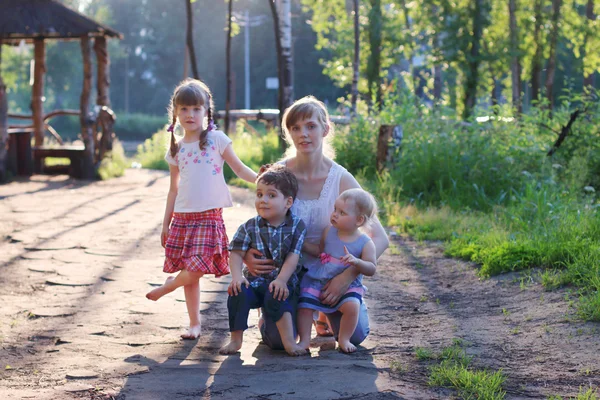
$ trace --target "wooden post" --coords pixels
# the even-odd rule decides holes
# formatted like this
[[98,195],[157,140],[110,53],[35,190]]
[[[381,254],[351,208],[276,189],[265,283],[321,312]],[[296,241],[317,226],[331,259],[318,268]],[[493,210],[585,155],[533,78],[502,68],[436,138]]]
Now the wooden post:
[[82,170],[82,179],[95,179],[95,172],[94,153],[95,155],[94,143],[91,126],[88,115],[89,107],[89,100],[92,82],[92,73],[91,52],[90,39],[86,36],[81,36],[81,45],[83,65],[83,83],[80,101],[80,122],[82,138],[84,143],[85,149]]
[[109,70],[110,64],[109,56],[107,46],[107,41],[105,36],[95,38],[94,43],[94,50],[96,55],[97,65],[97,96],[96,105],[103,106],[111,107],[109,92],[110,82]]
[[[8,153],[7,151],[9,139],[8,136],[8,108],[6,94],[6,86],[3,81],[1,70],[0,68],[0,182],[4,182],[7,177],[7,157]],[[0,39],[0,65],[1,67],[2,55],[2,39]]]
[[36,38],[34,41],[34,79],[32,91],[31,107],[33,116],[33,121],[35,141],[35,146],[42,146],[44,138],[43,94],[43,88],[44,84],[43,79],[46,71],[45,62],[45,41],[41,38]]
[[97,115],[96,129],[94,129],[94,138],[97,138],[99,130],[97,128],[100,127],[102,132],[100,140],[96,140],[97,152],[96,162],[101,162],[106,151],[112,150],[113,132],[113,118],[106,118],[105,113],[111,114],[110,107],[111,106],[109,92],[110,82],[109,71],[110,61],[107,46],[107,41],[105,35],[94,39],[94,50],[96,55],[97,67],[97,96],[96,103],[100,108]]
[[393,166],[395,162],[395,157],[397,152],[400,147],[403,136],[403,130],[401,126],[397,125],[381,125],[379,132],[377,146],[376,162],[377,166],[377,171],[380,172],[388,165]]

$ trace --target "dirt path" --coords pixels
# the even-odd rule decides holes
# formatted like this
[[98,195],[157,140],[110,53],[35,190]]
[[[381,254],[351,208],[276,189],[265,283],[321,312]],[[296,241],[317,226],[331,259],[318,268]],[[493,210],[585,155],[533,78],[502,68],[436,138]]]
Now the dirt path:
[[[441,248],[434,244],[422,245],[396,238],[393,247],[381,259],[377,276],[367,281],[372,333],[356,355],[349,356],[317,346],[328,341],[317,342],[310,356],[294,359],[260,345],[256,329],[250,328],[240,356],[222,357],[216,351],[227,338],[226,285],[230,279],[202,279],[203,336],[197,341],[181,341],[177,337],[187,320],[182,293],[176,291],[155,304],[143,298],[148,289],[164,280],[159,234],[169,176],[159,171],[129,170],[125,177],[105,182],[80,182],[61,177],[35,176],[29,181],[0,185],[0,399],[180,399],[203,398],[234,399],[446,399],[454,392],[427,386],[428,364],[415,359],[416,346],[439,350],[461,337],[476,367],[502,369],[507,377],[507,398],[545,398],[550,394],[575,395],[580,386],[600,386],[600,324],[574,322],[566,291],[544,292],[538,284],[520,283],[515,274],[479,282],[471,265],[443,257]],[[231,235],[242,221],[254,215],[251,192],[233,188],[235,207],[225,211],[226,224]],[[251,326],[256,325],[256,315],[252,315]]]

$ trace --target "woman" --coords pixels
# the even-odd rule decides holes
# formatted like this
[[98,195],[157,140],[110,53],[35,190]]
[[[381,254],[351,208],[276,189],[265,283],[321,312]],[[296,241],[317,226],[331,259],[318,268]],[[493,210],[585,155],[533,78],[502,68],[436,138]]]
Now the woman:
[[[298,195],[291,210],[303,220],[308,229],[306,243],[319,243],[323,229],[330,224],[329,220],[335,200],[341,192],[353,188],[360,188],[359,183],[347,170],[333,161],[328,155],[332,153],[329,143],[333,135],[333,125],[330,120],[328,112],[324,104],[312,96],[307,96],[297,101],[285,111],[282,121],[282,127],[290,147],[282,163],[286,165],[296,176],[299,186]],[[323,290],[321,298],[324,304],[335,305],[358,275],[358,271],[351,267],[327,283]],[[319,335],[324,336],[338,335],[341,315],[339,312],[326,315],[321,314],[315,326]],[[271,261],[258,258],[263,256],[256,250],[247,251],[244,261],[252,274],[258,275],[270,272],[273,268]],[[376,247],[376,256],[379,257],[389,246],[388,238],[380,222],[377,218],[372,225],[370,235]],[[350,341],[356,345],[360,344],[369,335],[369,325],[367,309],[363,301],[361,308],[358,325]],[[266,320],[261,325],[261,332],[263,339],[272,348],[283,348],[274,322]],[[303,254],[301,261],[305,266],[320,261],[307,254]],[[329,318],[330,326],[326,325]]]

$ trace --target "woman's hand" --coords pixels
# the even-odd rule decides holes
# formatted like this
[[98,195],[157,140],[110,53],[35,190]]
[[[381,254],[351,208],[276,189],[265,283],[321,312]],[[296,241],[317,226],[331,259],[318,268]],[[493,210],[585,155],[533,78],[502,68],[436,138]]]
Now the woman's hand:
[[248,270],[251,275],[256,276],[266,274],[274,270],[273,260],[267,259],[263,259],[263,254],[256,249],[250,248],[246,253],[243,260],[246,265]]
[[321,292],[320,299],[323,304],[332,306],[338,303],[342,296],[345,294],[353,280],[356,278],[352,277],[347,277],[346,272],[351,268],[348,268],[345,272],[340,274],[336,276],[326,283]]

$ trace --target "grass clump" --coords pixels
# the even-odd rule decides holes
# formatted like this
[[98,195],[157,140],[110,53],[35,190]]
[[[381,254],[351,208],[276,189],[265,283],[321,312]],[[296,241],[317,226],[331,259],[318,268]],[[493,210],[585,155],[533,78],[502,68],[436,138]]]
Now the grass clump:
[[506,394],[502,389],[505,378],[501,371],[494,372],[482,370],[476,370],[470,367],[471,357],[467,356],[460,343],[455,343],[454,345],[443,349],[440,358],[440,364],[432,366],[429,381],[430,386],[438,386],[450,388],[457,390],[461,399],[503,400]]

